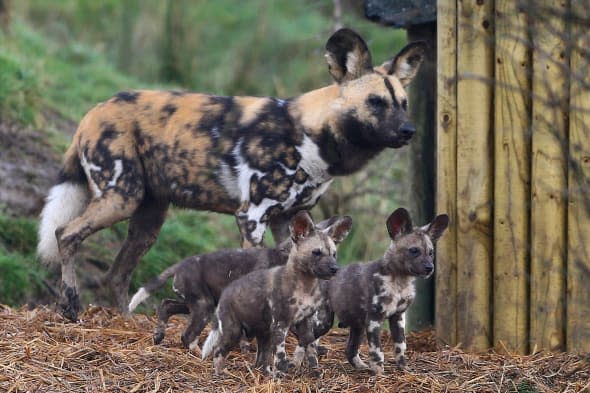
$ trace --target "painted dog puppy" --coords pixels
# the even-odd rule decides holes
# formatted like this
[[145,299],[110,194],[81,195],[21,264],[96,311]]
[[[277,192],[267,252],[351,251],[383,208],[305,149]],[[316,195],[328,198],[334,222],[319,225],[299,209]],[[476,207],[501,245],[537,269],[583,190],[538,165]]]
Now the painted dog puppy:
[[[342,325],[350,328],[346,352],[347,358],[351,365],[358,369],[367,368],[366,364],[360,359],[358,351],[363,332],[366,332],[369,349],[369,368],[372,373],[379,374],[383,372],[383,363],[384,359],[380,340],[383,321],[388,319],[395,352],[394,360],[399,368],[405,367],[405,312],[415,297],[414,281],[416,277],[428,278],[433,272],[434,245],[446,229],[449,223],[447,214],[438,215],[429,225],[414,228],[408,212],[402,207],[393,212],[387,220],[386,225],[392,242],[381,259],[367,263],[355,263],[340,269],[336,276],[327,283],[325,293],[329,299],[329,303]],[[333,317],[328,320],[330,326]],[[321,307],[326,307],[325,301]]]
[[[284,372],[289,366],[285,351],[285,339],[290,325],[299,323],[315,313],[317,303],[321,300],[320,279],[330,279],[337,271],[335,239],[345,239],[353,222],[348,218],[343,219],[330,228],[327,233],[315,230],[310,215],[305,211],[301,211],[291,220],[290,229],[293,245],[286,265],[269,269],[255,271],[231,283],[223,292],[216,310],[216,324],[204,343],[202,354],[203,359],[213,352],[216,374],[223,369],[226,355],[243,334],[249,339],[256,337],[257,341],[256,367],[260,367],[266,373],[273,374],[273,366]],[[298,336],[299,344],[305,348],[316,339],[309,330]]]
[[417,129],[409,120],[405,88],[414,77],[426,51],[425,43],[411,43],[380,66],[373,67],[370,51],[362,38],[351,29],[341,29],[333,34],[326,43],[326,58],[329,72],[337,83],[287,99],[264,97],[227,97],[176,91],[139,91],[123,92],[91,109],[82,119],[65,156],[58,184],[51,189],[40,218],[38,252],[41,261],[61,264],[62,272],[59,304],[65,317],[75,321],[81,308],[74,266],[74,258],[82,242],[93,233],[123,220],[129,220],[128,235],[112,266],[102,280],[121,309],[127,310],[130,277],[140,258],[155,242],[170,205],[235,215],[244,247],[261,245],[265,230],[269,225],[277,243],[287,238],[289,220],[299,210],[312,208],[335,177],[355,173],[385,148],[400,148],[408,143]]
[[[174,277],[173,282],[173,288],[179,299],[163,299],[158,310],[158,324],[153,337],[154,343],[158,344],[164,339],[167,321],[174,314],[190,314],[190,321],[181,338],[185,347],[192,349],[197,349],[199,336],[213,314],[223,289],[236,279],[252,271],[286,264],[292,245],[292,241],[290,237],[274,248],[226,249],[200,255],[192,256],[168,268],[157,277],[138,290],[131,300],[129,306],[129,312],[133,312],[136,307],[167,282],[170,277]],[[341,217],[335,216],[316,224],[316,231],[330,232],[332,226],[339,225],[343,221],[349,221],[350,217]],[[336,244],[344,238],[333,238]]]

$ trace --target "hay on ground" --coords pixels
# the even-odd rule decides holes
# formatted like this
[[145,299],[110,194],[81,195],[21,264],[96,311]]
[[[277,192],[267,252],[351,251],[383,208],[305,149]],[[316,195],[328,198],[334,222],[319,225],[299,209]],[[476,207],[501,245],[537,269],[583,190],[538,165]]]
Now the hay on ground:
[[[346,330],[335,329],[322,339],[322,344],[329,348],[328,354],[320,360],[319,374],[304,368],[274,380],[252,368],[255,354],[236,351],[229,355],[226,374],[215,376],[211,360],[202,361],[199,354],[183,348],[180,342],[180,335],[185,325],[185,319],[173,317],[165,339],[160,345],[152,345],[152,333],[156,322],[153,316],[137,315],[127,318],[112,310],[100,307],[91,307],[82,315],[79,323],[68,323],[58,314],[47,308],[16,310],[0,305],[0,391],[8,393],[31,392],[196,392],[484,392],[590,392],[590,355],[582,354],[541,352],[526,356],[491,351],[477,354],[464,352],[459,348],[438,348],[433,332],[410,334],[408,338],[408,368],[403,371],[398,371],[392,361],[391,343],[386,332],[383,338],[386,358],[385,375],[373,376],[367,372],[353,370],[343,357],[347,334]],[[286,347],[292,353],[296,341],[290,336]],[[366,345],[360,348],[366,355]]]

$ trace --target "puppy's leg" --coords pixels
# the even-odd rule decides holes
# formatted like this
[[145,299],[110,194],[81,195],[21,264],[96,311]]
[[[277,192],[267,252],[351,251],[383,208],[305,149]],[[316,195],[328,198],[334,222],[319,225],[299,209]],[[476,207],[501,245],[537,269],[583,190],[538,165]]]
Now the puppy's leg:
[[394,343],[394,360],[399,370],[405,368],[406,364],[405,353],[406,349],[405,332],[405,312],[403,313],[397,313],[393,315],[389,318],[389,322],[391,337]]
[[366,331],[369,350],[369,368],[373,374],[379,375],[383,373],[383,368],[384,356],[381,347],[381,321],[377,319],[372,319],[369,315]]
[[285,341],[288,329],[289,324],[280,322],[272,325],[271,328],[271,344],[275,354],[274,359],[274,364],[278,370],[285,372],[289,370],[289,364],[286,353],[285,348]]
[[308,364],[310,368],[317,368],[318,364],[317,357],[317,352],[314,344],[315,340],[312,317],[309,317],[300,322],[292,328],[298,339],[298,344],[294,353],[292,365],[296,367],[300,367],[305,356]]
[[[266,373],[270,373],[270,365],[272,361],[272,352],[271,339],[270,334],[261,334],[256,337],[257,344],[256,346],[257,350],[256,355],[255,368],[261,368]],[[268,371],[265,367],[266,364],[268,367]]]
[[153,338],[154,344],[159,344],[164,339],[165,335],[165,330],[170,316],[178,314],[189,314],[190,312],[188,306],[184,302],[172,299],[163,299],[158,310],[158,321],[156,329],[154,331]]
[[218,345],[214,352],[214,357],[213,361],[216,374],[220,374],[224,368],[227,355],[232,348],[237,345],[241,336],[241,329],[239,324],[234,321],[223,320],[223,323],[218,323],[222,326]]
[[188,305],[191,315],[191,319],[187,327],[182,335],[182,341],[184,345],[192,350],[198,349],[198,340],[202,331],[209,321],[214,311],[215,306],[212,299],[208,298],[203,298],[196,301],[188,300]]
[[362,327],[351,326],[350,328],[348,340],[346,350],[347,359],[352,366],[357,369],[365,369],[369,367],[360,359],[358,351],[361,341],[363,331]]

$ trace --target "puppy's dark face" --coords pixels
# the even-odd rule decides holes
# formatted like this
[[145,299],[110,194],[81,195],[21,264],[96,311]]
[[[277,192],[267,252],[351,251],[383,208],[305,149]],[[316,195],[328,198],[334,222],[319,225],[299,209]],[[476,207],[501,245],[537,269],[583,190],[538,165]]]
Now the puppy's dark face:
[[336,257],[336,244],[343,240],[348,234],[351,228],[352,220],[347,216],[338,218],[335,222],[325,228],[319,227],[313,227],[313,223],[307,212],[299,212],[294,218],[291,224],[291,234],[293,242],[293,246],[290,259],[299,273],[321,279],[329,279],[337,273],[338,269]]
[[438,239],[448,227],[448,216],[445,214],[437,216],[431,223],[422,227],[413,227],[409,214],[405,209],[401,208],[393,212],[387,221],[387,228],[391,238],[391,243],[389,248],[385,254],[384,260],[386,269],[393,274],[398,273],[427,278],[434,272],[434,245]]
[[434,270],[434,247],[433,243],[427,234],[420,230],[415,231],[400,238],[396,241],[392,241],[389,249],[386,255],[386,260],[392,271],[401,272],[409,275],[426,278],[430,276]]

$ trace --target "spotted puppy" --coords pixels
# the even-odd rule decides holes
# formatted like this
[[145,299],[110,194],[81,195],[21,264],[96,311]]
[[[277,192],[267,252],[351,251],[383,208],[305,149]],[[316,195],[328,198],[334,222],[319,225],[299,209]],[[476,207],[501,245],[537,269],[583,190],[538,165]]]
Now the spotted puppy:
[[400,148],[408,143],[416,131],[408,116],[408,102],[405,89],[415,75],[426,51],[425,43],[411,43],[395,56],[374,68],[370,51],[362,38],[351,29],[341,29],[330,37],[325,47],[329,72],[337,83],[287,99],[242,96],[227,97],[176,91],[133,91],[120,93],[90,110],[81,121],[65,157],[58,184],[51,189],[40,218],[38,253],[42,261],[60,263],[62,267],[62,283],[59,301],[65,317],[75,320],[81,308],[74,266],[74,258],[81,244],[88,236],[119,221],[129,219],[128,235],[113,264],[102,281],[113,294],[113,299],[122,310],[127,308],[130,277],[140,258],[155,242],[170,205],[235,215],[244,247],[261,245],[266,228],[270,226],[275,239],[283,240],[288,237],[288,222],[297,211],[312,208],[335,177],[355,173],[385,148]]
[[[197,349],[199,336],[213,314],[222,291],[226,287],[233,281],[252,271],[286,264],[292,245],[292,241],[290,237],[274,248],[226,249],[190,257],[168,268],[157,277],[138,290],[131,300],[129,306],[129,312],[133,312],[135,308],[166,283],[169,278],[173,277],[173,288],[179,299],[163,299],[158,310],[158,323],[153,337],[154,343],[158,344],[164,339],[167,321],[174,314],[190,314],[190,321],[181,337],[184,346],[193,349]],[[334,216],[317,224],[316,231],[330,232],[332,227],[351,218]],[[344,239],[334,238],[336,243]]]
[[327,295],[331,306],[341,324],[350,328],[346,351],[347,358],[351,365],[358,369],[368,368],[366,364],[360,359],[358,351],[363,332],[367,335],[369,350],[369,368],[372,373],[379,374],[383,372],[384,355],[381,349],[381,328],[384,320],[388,319],[392,338],[394,342],[395,362],[399,368],[405,367],[405,312],[415,297],[414,281],[416,277],[428,278],[433,272],[434,244],[447,228],[449,220],[446,214],[438,215],[429,225],[414,228],[408,212],[402,207],[393,212],[387,220],[386,225],[392,242],[382,259],[367,263],[355,263],[340,269],[336,276],[327,283]]
[[[269,269],[255,271],[231,283],[223,292],[216,310],[216,324],[204,343],[202,355],[203,359],[213,352],[216,374],[222,371],[227,353],[239,340],[243,332],[248,339],[256,338],[257,344],[256,367],[260,367],[264,372],[271,374],[275,372],[274,366],[284,372],[289,366],[285,351],[285,340],[289,327],[302,321],[313,314],[321,299],[320,280],[332,277],[337,271],[335,239],[344,239],[350,230],[353,221],[347,217],[330,228],[327,233],[315,230],[310,215],[305,211],[300,211],[290,222],[290,232],[293,245],[286,265]],[[308,331],[298,336],[299,344],[305,348],[315,340],[313,332]]]

